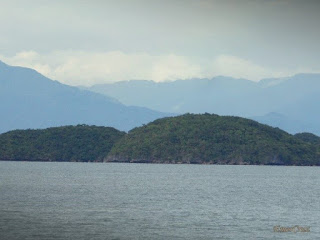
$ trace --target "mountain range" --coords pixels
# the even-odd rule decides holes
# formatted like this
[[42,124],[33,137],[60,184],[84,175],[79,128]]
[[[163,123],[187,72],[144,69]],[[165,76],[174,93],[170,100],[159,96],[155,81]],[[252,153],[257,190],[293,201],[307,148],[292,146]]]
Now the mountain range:
[[210,79],[200,79],[178,80],[170,82],[157,82],[142,80],[125,81],[107,84],[101,84],[92,86],[85,89],[110,96],[117,99],[122,103],[126,105],[132,105],[146,107],[157,111],[166,112],[171,112],[179,114],[188,113],[215,113],[221,115],[226,115],[239,116],[253,119],[272,126],[281,128],[291,133],[311,132],[320,136],[320,113],[319,109],[320,97],[320,74],[298,74],[293,77],[264,79],[258,82],[254,82],[249,80],[221,76]]
[[110,97],[104,95],[73,87],[52,80],[29,68],[17,67],[10,66],[0,61],[0,110],[1,114],[0,121],[0,132],[4,132],[16,129],[26,129],[31,128],[35,129],[67,125],[85,124],[114,127],[121,130],[127,131],[133,128],[149,122],[158,118],[171,115],[144,108],[146,107],[129,107]]
[[159,83],[151,81],[141,80],[125,81],[113,83],[96,85],[89,87],[72,87],[50,79],[31,69],[27,68],[10,66],[0,61],[0,109],[1,113],[0,124],[0,133],[15,129],[42,128],[69,125],[85,124],[114,127],[122,131],[126,131],[159,118],[187,113],[212,113],[223,115],[246,117],[271,126],[280,128],[290,133],[310,132],[320,136],[320,113],[319,109],[320,97],[320,74],[298,74],[293,77],[264,79],[258,82],[221,76],[210,79],[193,79]]

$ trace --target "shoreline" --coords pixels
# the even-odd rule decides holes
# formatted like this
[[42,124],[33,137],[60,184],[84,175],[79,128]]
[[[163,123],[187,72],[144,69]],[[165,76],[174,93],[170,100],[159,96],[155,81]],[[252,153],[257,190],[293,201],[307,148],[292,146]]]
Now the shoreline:
[[162,162],[164,163],[156,162],[135,162],[137,161],[132,162],[128,162],[110,161],[105,162],[101,161],[57,161],[37,160],[16,160],[0,159],[0,162],[30,162],[51,163],[100,163],[111,163],[124,164],[122,163],[131,164],[142,164],[163,165],[206,165],[215,166],[213,165],[220,166],[270,166],[291,167],[320,167],[319,165],[293,165],[273,164],[234,164],[204,163],[180,163]]

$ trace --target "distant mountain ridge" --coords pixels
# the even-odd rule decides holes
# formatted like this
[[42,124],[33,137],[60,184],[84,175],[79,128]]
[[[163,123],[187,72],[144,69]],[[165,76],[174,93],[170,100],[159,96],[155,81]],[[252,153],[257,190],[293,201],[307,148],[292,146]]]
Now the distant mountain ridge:
[[67,125],[72,125],[83,124],[115,127],[118,129],[127,131],[137,126],[144,124],[161,117],[171,115],[144,108],[146,107],[129,107],[112,98],[99,94],[69,86],[50,79],[31,69],[20,67],[16,67],[10,66],[0,61],[0,110],[1,114],[0,123],[0,132],[4,132],[16,129],[43,128]]
[[[159,111],[180,113],[184,113],[188,112],[193,113],[215,113],[221,115],[227,115],[240,116],[254,119],[260,122],[281,128],[292,133],[304,132],[309,131],[314,133],[320,136],[320,111],[318,110],[320,106],[320,74],[298,74],[293,77],[264,79],[258,82],[254,82],[249,80],[221,76],[210,79],[199,79],[179,80],[171,82],[164,82],[158,83],[151,81],[126,81],[109,84],[103,84],[97,85],[87,88],[88,90],[104,94],[117,99],[121,102],[127,105],[131,105],[142,106]],[[279,115],[275,118],[274,113]]]
[[215,113],[221,115],[230,115],[250,118],[269,125],[283,129],[291,133],[308,132],[320,135],[320,113],[319,109],[320,97],[320,74],[299,74],[292,77],[268,79],[264,79],[259,82],[254,82],[244,79],[236,79],[222,76],[211,79],[198,79],[180,80],[169,82],[156,83],[152,81],[128,81],[99,85],[81,89],[62,84],[56,81],[51,80],[31,69],[20,67],[12,67],[0,61],[0,110],[2,114],[0,121],[0,132],[16,129],[37,128],[43,128],[67,125],[87,124],[92,125],[109,126],[126,131],[159,118],[176,114],[191,113]]

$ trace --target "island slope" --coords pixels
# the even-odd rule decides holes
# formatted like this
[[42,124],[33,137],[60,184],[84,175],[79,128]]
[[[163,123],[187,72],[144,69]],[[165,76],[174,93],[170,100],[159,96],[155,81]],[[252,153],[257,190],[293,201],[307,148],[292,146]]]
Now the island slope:
[[0,160],[29,161],[78,161],[82,162],[97,161],[102,161],[103,157],[108,154],[114,143],[124,136],[125,133],[110,127],[102,127],[82,125],[75,126],[71,126],[57,127],[40,130],[17,130],[8,132],[0,135]]
[[306,142],[277,128],[270,127],[248,119],[238,117],[224,116],[220,116],[213,114],[185,114],[185,115],[160,119],[141,127],[136,128],[132,130],[115,144],[104,161],[109,162],[135,162],[158,163],[192,163],[215,164],[257,164],[280,165],[320,165],[319,148],[317,145]]
[[303,132],[305,133],[300,133],[293,135],[297,138],[303,141],[308,142],[312,144],[316,144],[320,145],[320,137],[314,134],[310,133]]

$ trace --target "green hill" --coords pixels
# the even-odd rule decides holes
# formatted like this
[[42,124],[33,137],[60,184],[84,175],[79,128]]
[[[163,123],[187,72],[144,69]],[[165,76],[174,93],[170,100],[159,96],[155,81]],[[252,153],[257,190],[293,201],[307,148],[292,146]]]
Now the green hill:
[[320,137],[314,134],[310,133],[297,133],[299,134],[295,134],[294,136],[299,139],[303,141],[308,142],[312,144],[319,144],[320,146]]
[[109,127],[101,127],[82,125],[75,126],[70,126],[50,128],[42,130],[17,130],[8,132],[0,135],[0,160],[9,160],[48,161],[101,161],[108,153],[116,141],[118,141],[125,133]]
[[119,162],[171,163],[227,164],[257,164],[280,165],[320,165],[320,150],[319,137],[307,133],[291,135],[282,130],[258,123],[254,121],[238,117],[230,117],[211,114],[186,114],[181,116],[159,119],[144,126],[133,129],[127,134],[113,128],[82,125],[58,127],[41,130],[15,130],[0,135],[0,160],[29,161],[75,161],[88,162],[92,161]]
[[277,128],[273,128],[266,125],[260,124],[254,121],[238,117],[219,116],[212,114],[205,114],[201,115],[191,114],[185,114],[185,115],[160,119],[146,125],[133,129],[126,135],[116,143],[104,161],[111,162],[136,162],[159,163],[196,163],[219,164],[259,164],[282,165],[320,165],[320,155],[319,146],[301,140]]

